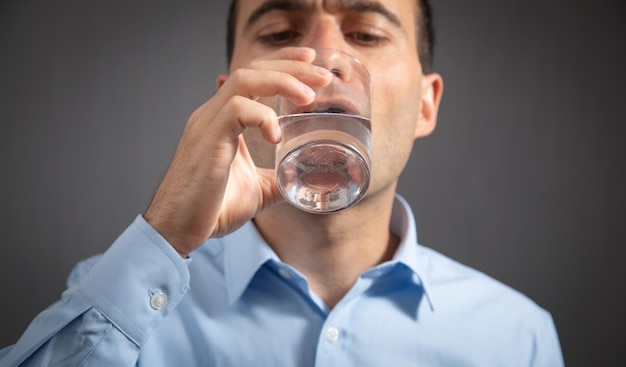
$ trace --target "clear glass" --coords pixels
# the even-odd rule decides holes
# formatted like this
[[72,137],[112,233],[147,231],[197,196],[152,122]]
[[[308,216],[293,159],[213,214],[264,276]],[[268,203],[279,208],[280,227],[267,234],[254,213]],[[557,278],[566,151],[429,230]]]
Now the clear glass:
[[282,116],[279,119],[283,132],[283,143],[279,144],[277,151],[277,176],[278,186],[284,198],[292,204],[305,211],[316,213],[330,213],[353,206],[363,197],[369,185],[370,169],[371,134],[370,119],[355,115],[328,113],[306,113]]
[[337,50],[321,49],[316,51],[316,58],[312,64],[327,68],[334,75],[330,84],[316,90],[316,98],[312,104],[305,106],[296,105],[286,99],[277,98],[277,111],[282,132],[282,140],[276,151],[276,171],[278,187],[284,198],[297,208],[314,213],[331,213],[348,208],[358,203],[365,194],[369,185],[371,165],[370,81],[368,72],[358,59]]

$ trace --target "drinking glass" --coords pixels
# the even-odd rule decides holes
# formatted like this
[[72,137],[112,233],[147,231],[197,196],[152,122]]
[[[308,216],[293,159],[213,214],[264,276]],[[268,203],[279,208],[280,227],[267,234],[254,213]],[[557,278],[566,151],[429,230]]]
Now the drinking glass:
[[277,97],[276,106],[283,139],[276,149],[276,171],[278,187],[284,198],[294,206],[308,212],[317,213],[332,213],[351,207],[362,199],[369,185],[371,168],[370,76],[366,69],[358,59],[339,50],[327,49],[317,49],[313,64],[328,69],[333,75],[332,81],[326,86],[315,89],[316,95],[314,102],[306,106],[299,106],[284,98]]

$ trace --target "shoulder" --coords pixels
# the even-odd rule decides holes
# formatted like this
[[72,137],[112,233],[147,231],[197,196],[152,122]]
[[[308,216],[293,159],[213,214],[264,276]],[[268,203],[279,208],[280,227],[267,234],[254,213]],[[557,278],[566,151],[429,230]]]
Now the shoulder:
[[507,285],[477,270],[460,263],[429,248],[420,246],[419,251],[420,276],[432,305],[432,312],[423,313],[422,321],[431,327],[433,344],[449,346],[459,355],[474,356],[479,365],[509,365],[513,362],[528,365],[562,366],[562,360],[558,337],[551,315],[527,296]]
[[428,288],[429,296],[431,296],[436,309],[445,310],[452,312],[467,313],[493,319],[515,320],[515,322],[536,323],[552,322],[549,313],[527,296],[517,290],[486,274],[450,258],[430,248],[418,245],[420,249],[419,253],[420,259],[421,274]]

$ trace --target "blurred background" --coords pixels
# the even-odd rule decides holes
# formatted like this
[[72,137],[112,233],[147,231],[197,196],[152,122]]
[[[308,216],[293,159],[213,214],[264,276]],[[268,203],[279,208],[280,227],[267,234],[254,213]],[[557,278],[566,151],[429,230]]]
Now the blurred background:
[[[519,289],[553,314],[568,366],[626,365],[623,351],[626,303],[620,284],[626,279],[624,230],[626,198],[624,180],[626,123],[623,112],[626,76],[626,3],[615,0],[433,0],[437,38],[435,69],[444,76],[445,90],[436,133],[418,141],[399,189],[416,211],[420,242]],[[168,164],[189,114],[214,93],[217,74],[226,71],[224,44],[227,1],[191,0],[80,1],[4,0],[0,3],[0,155],[2,171],[0,183],[0,276],[3,290],[0,305],[0,347],[14,343],[35,315],[59,297],[72,266],[81,259],[105,250],[147,205]]]

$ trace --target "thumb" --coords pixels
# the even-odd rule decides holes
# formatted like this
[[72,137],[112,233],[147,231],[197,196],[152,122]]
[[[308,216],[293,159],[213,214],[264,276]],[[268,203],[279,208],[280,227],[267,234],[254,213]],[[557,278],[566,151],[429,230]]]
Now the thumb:
[[278,187],[276,177],[276,171],[273,169],[257,168],[262,181],[262,187],[263,201],[261,211],[273,206],[281,203],[285,201]]

